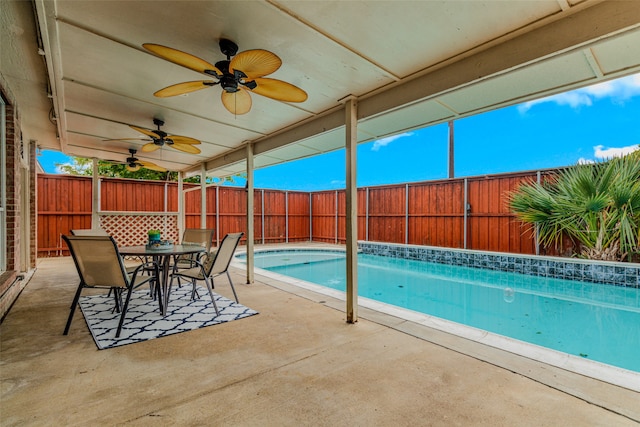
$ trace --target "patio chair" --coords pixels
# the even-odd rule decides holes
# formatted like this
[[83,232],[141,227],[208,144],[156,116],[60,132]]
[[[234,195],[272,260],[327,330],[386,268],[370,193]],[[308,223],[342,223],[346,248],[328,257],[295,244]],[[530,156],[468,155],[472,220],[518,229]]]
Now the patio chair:
[[[115,241],[111,236],[63,236],[62,236],[68,246],[80,278],[80,282],[76,291],[67,322],[63,334],[67,335],[78,303],[83,290],[87,288],[98,288],[109,289],[114,296],[115,310],[121,312],[119,323],[116,334],[116,338],[120,335],[123,323],[133,289],[148,282],[155,281],[159,273],[158,266],[154,262],[141,264],[130,275],[126,270]],[[153,268],[156,274],[148,276],[140,276],[139,272],[146,268]],[[123,305],[122,296],[123,289],[128,291]]]
[[[213,237],[214,237],[215,229],[188,229],[190,228],[184,230],[183,236],[181,242],[184,245],[199,245],[205,248],[207,254],[211,249]],[[195,261],[200,260],[204,253],[198,253],[200,254],[179,255],[174,261],[172,271],[174,273],[182,269],[186,269],[196,267]],[[178,285],[181,286],[180,279],[178,280]]]
[[190,299],[194,299],[196,294],[196,282],[201,280],[206,283],[210,297],[212,301],[217,315],[218,309],[212,291],[214,287],[214,278],[222,274],[226,274],[235,298],[238,303],[238,297],[229,273],[228,268],[232,258],[241,238],[244,233],[240,232],[227,234],[222,241],[218,250],[213,252],[208,252],[201,261],[195,261],[196,267],[173,273],[169,287],[169,291],[173,283],[173,279],[182,277],[191,281],[193,287]]

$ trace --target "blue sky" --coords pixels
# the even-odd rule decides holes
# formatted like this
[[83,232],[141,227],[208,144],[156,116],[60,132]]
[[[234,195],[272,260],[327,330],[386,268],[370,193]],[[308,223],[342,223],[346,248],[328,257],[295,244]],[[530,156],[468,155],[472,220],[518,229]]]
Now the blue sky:
[[[640,73],[639,74],[455,121],[455,177],[461,177],[550,168],[600,160],[627,153],[637,149],[640,142]],[[448,152],[448,127],[446,123],[359,145],[357,154],[358,166],[357,183],[359,187],[447,178]],[[334,152],[255,171],[255,188],[312,191],[345,188],[345,151],[339,150]],[[62,153],[44,150],[38,158],[46,173],[56,173],[55,163],[67,163],[70,159]],[[243,180],[238,180],[237,185],[244,185]]]

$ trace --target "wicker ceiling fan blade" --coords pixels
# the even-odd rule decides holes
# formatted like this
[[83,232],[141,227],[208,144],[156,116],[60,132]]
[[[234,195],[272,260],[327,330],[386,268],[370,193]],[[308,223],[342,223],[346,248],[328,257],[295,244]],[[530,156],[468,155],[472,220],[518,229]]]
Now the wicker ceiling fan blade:
[[151,142],[146,144],[141,147],[141,151],[146,152],[152,152],[157,150],[162,147],[161,146],[154,143],[155,142]]
[[204,80],[206,81],[193,81],[180,83],[169,86],[159,90],[154,93],[154,96],[159,97],[169,97],[181,95],[193,92],[207,88],[218,84],[218,82]]
[[159,137],[159,135],[153,131],[138,127],[137,126],[129,125],[131,128],[139,132],[149,136],[154,139],[160,138]]
[[184,136],[174,135],[168,135],[167,138],[172,140],[175,143],[184,144],[188,144],[197,145],[202,143],[198,140],[194,138]]
[[257,78],[254,80],[257,85],[251,92],[274,99],[286,102],[303,102],[307,100],[308,96],[305,91],[294,85],[280,80],[268,78]]
[[138,164],[147,169],[148,169],[160,172],[165,172],[168,171],[164,168],[153,163],[145,161],[139,160],[138,159]]
[[194,146],[195,145],[178,143],[175,142],[169,146],[171,147],[180,151],[181,151],[192,154],[200,154],[201,150]]
[[245,114],[250,111],[252,105],[252,101],[250,95],[247,90],[243,89],[232,93],[223,91],[221,95],[221,99],[224,106],[228,111],[235,115],[240,115]]
[[274,72],[281,66],[282,62],[278,56],[271,52],[262,49],[246,50],[238,54],[232,59],[229,65],[229,71],[233,74],[235,70],[242,71],[247,77],[245,78],[249,80],[270,74]]
[[136,163],[134,166],[128,164],[126,167],[127,171],[131,172],[135,172],[141,169],[142,166],[141,165]]
[[206,61],[200,58],[185,52],[172,48],[161,45],[149,43],[144,43],[142,46],[149,51],[162,58],[171,62],[201,73],[211,75],[214,73],[218,75],[223,75],[218,68]]

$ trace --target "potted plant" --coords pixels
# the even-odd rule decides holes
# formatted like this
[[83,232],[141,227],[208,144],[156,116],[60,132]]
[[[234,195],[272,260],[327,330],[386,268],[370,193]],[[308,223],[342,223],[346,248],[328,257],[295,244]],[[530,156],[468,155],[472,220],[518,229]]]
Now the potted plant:
[[160,230],[154,229],[152,229],[148,231],[148,237],[149,243],[155,242],[159,242],[161,239],[161,234]]

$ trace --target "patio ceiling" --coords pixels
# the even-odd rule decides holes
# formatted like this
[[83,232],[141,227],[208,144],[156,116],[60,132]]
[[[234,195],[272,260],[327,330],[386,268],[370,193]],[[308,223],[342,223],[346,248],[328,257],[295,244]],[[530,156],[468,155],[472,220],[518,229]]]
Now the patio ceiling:
[[[23,139],[35,141],[41,149],[55,149],[74,156],[124,160],[130,148],[140,149],[144,142],[104,141],[109,139],[141,137],[127,124],[154,130],[153,117],[164,119],[166,133],[193,137],[202,141],[199,156],[164,147],[154,153],[138,153],[138,157],[175,171],[198,172],[203,162],[211,176],[224,176],[244,171],[245,144],[254,142],[255,168],[263,167],[338,149],[344,147],[344,113],[341,101],[351,95],[358,99],[358,142],[367,142],[403,131],[431,125],[622,76],[640,71],[640,8],[636,2],[587,0],[483,1],[133,1],[3,1],[0,70],[20,108]],[[238,43],[240,51],[261,48],[277,53],[284,63],[272,76],[303,88],[309,96],[307,101],[296,105],[252,94],[253,106],[248,115],[234,116],[222,107],[219,86],[173,98],[154,98],[154,91],[175,83],[203,79],[202,75],[156,57],[141,47],[143,43],[156,43],[183,50],[213,63],[223,58],[218,47],[219,38],[228,38]]]

